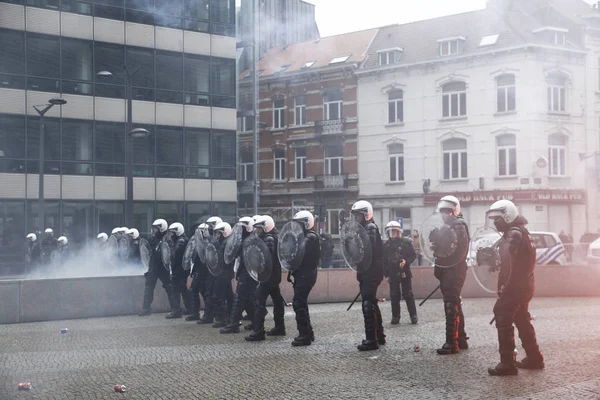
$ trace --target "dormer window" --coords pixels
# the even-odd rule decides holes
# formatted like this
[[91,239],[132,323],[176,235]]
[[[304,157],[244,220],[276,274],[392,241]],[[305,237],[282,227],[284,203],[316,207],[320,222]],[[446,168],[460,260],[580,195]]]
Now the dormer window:
[[566,45],[568,29],[553,27],[545,27],[534,30],[533,33],[543,38],[550,43],[554,45],[562,46]]
[[306,62],[302,67],[302,69],[304,69],[312,67],[314,65],[316,61],[308,61],[310,62]]
[[399,63],[401,56],[403,50],[399,48],[392,49],[387,49],[378,51],[378,55],[379,65],[382,66]]
[[285,71],[290,65],[288,64],[289,65],[284,65],[279,68],[276,72],[277,73],[281,73]]
[[441,39],[438,41],[440,48],[440,56],[448,56],[456,54],[461,53],[464,46],[465,38],[463,37],[455,37],[451,38]]
[[333,64],[342,63],[346,61],[347,61],[350,56],[351,55],[347,55],[345,56],[337,57],[331,60],[329,64]]

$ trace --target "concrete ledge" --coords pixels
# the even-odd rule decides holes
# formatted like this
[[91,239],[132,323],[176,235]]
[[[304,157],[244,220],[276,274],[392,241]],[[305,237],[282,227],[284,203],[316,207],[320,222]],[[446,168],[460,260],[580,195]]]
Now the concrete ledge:
[[[143,276],[114,277],[82,278],[43,280],[0,281],[0,323],[13,323],[134,314],[141,310],[145,281]],[[565,297],[600,296],[600,266],[541,266],[536,268],[536,297]],[[358,292],[358,282],[354,271],[347,269],[319,270],[317,282],[310,295],[310,303],[339,302],[351,302]],[[414,267],[413,272],[413,291],[416,298],[424,298],[439,285],[431,267]],[[469,270],[462,294],[463,298],[496,297],[480,288]],[[169,305],[167,296],[159,280],[155,289],[155,296],[152,306],[153,312],[169,312]],[[283,272],[281,285],[282,295],[290,303],[293,297],[293,288],[286,280],[288,274]],[[378,297],[389,298],[389,285],[384,281],[378,291]],[[442,294],[438,291],[432,298],[440,298]]]

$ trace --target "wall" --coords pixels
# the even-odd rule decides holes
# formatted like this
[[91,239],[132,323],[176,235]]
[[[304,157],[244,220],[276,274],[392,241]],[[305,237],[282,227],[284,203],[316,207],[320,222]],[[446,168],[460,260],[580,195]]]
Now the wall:
[[[144,289],[144,276],[130,276],[126,277],[86,278],[48,280],[0,281],[0,323],[13,323],[136,314],[141,308]],[[557,297],[600,296],[600,266],[545,266],[536,268],[536,297]],[[358,292],[358,284],[354,271],[347,269],[319,270],[318,280],[309,297],[310,303],[339,302],[351,302]],[[417,267],[413,269],[413,290],[417,298],[423,299],[438,286],[438,282],[433,276],[433,268]],[[496,297],[481,289],[469,272],[462,292],[463,298]],[[158,284],[155,291],[155,298],[152,308],[154,312],[169,312],[168,302],[162,286]],[[284,273],[281,288],[286,301],[291,302],[293,295],[292,286],[285,281],[287,273]],[[389,286],[384,281],[378,290],[378,297],[389,299]],[[440,298],[440,291],[434,294],[433,299]]]

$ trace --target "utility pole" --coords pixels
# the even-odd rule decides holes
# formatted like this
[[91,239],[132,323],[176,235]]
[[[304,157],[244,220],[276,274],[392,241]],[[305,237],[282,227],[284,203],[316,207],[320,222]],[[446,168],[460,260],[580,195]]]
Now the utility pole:
[[253,14],[253,38],[252,42],[253,56],[253,104],[254,126],[253,132],[254,146],[254,186],[254,215],[258,214],[259,193],[260,183],[259,164],[258,160],[259,152],[259,102],[259,44],[259,0],[253,0]]

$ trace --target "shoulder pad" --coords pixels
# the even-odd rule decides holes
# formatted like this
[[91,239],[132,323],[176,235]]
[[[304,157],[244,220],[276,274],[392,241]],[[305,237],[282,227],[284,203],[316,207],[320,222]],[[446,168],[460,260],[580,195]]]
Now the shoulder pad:
[[307,232],[306,237],[306,238],[310,240],[314,240],[316,241],[318,240],[318,236],[317,235],[314,231],[311,230]]
[[376,224],[372,221],[371,221],[366,224],[365,229],[369,231],[374,230],[378,230],[378,228]]

